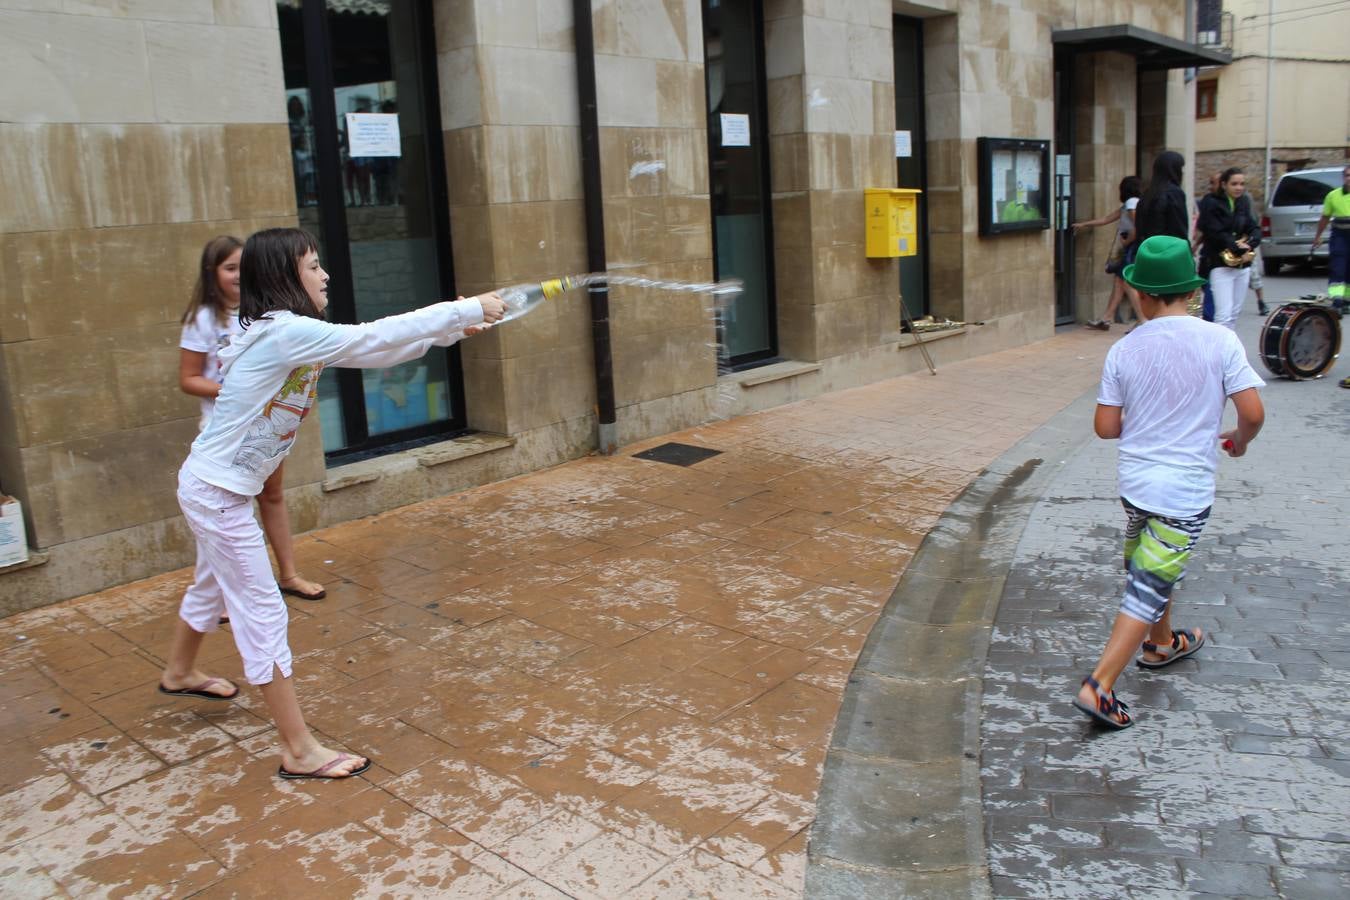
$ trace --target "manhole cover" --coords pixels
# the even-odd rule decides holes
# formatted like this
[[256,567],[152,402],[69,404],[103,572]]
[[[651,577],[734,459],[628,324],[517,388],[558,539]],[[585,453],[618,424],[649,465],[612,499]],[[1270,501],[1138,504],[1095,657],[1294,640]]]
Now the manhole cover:
[[687,467],[721,453],[719,450],[673,442],[669,442],[633,455],[637,458],[661,462]]

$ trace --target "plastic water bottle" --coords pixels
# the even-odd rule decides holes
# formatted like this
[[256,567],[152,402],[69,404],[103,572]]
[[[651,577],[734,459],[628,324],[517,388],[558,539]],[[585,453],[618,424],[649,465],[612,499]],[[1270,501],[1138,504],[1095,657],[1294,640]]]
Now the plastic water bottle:
[[499,295],[507,308],[501,321],[497,323],[497,327],[527,314],[546,302],[554,299],[566,292],[587,285],[593,280],[593,276],[583,275],[574,275],[549,279],[539,283],[528,283],[511,286],[500,290]]

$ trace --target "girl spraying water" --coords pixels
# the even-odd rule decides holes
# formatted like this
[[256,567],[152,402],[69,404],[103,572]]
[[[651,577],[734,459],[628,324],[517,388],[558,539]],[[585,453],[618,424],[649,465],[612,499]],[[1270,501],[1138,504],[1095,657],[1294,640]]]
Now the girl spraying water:
[[[221,382],[218,353],[231,339],[242,333],[239,323],[241,241],[232,236],[219,236],[208,242],[203,249],[194,291],[182,319],[183,329],[180,344],[179,384],[182,391],[200,399],[202,428],[210,417]],[[322,586],[300,576],[296,565],[290,524],[283,491],[283,466],[279,464],[265,481],[257,499],[263,530],[275,556],[279,571],[278,584],[283,594],[309,601],[319,601],[327,595]]]
[[197,542],[197,577],[183,599],[159,689],[164,693],[214,699],[232,699],[240,689],[223,678],[209,677],[195,666],[203,634],[215,628],[221,612],[228,612],[247,681],[259,686],[277,728],[282,754],[278,775],[284,778],[344,778],[366,771],[371,760],[322,746],[306,727],[293,686],[291,653],[287,641],[287,609],[272,575],[261,530],[251,514],[250,503],[290,450],[300,421],[314,404],[319,376],[326,365],[372,368],[387,367],[418,357],[432,345],[447,346],[503,318],[503,302],[495,293],[443,303],[361,325],[338,325],[325,322],[328,275],[320,266],[315,237],[300,229],[269,229],[250,236],[241,253],[240,319],[243,332],[219,353],[223,382],[211,416],[179,473],[179,503]]

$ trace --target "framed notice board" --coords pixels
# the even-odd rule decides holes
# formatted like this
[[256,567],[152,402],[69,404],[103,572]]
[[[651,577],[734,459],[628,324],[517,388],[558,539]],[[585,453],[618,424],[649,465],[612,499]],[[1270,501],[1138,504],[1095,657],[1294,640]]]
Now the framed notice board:
[[979,233],[984,236],[1013,232],[1049,229],[1050,225],[1050,141],[1044,140],[997,138],[978,138]]

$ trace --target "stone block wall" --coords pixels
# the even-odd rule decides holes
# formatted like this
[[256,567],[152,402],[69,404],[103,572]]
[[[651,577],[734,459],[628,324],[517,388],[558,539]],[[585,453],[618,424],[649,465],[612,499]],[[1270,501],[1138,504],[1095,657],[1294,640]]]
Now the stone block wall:
[[782,356],[812,362],[878,347],[883,334],[899,331],[898,270],[891,260],[870,260],[864,255],[864,188],[896,185],[893,145],[895,113],[890,3],[879,0],[863,0],[847,4],[810,4],[774,2],[765,3],[766,61],[779,341]]
[[[5,185],[0,217],[0,486],[24,500],[30,544],[61,549],[41,571],[38,602],[179,564],[191,545],[177,520],[174,475],[196,430],[198,403],[177,390],[179,319],[189,295],[201,245],[212,236],[296,222],[274,4],[268,0],[183,0],[176,2],[67,3],[0,0],[0,183]],[[290,466],[293,483],[322,478],[322,455],[310,439]],[[23,591],[21,574],[6,576],[5,590]],[[302,531],[315,517],[301,508],[295,525]]]
[[[582,196],[578,105],[570,4],[557,0],[530,0],[509,4],[483,1],[436,3],[455,266],[461,294],[585,270],[586,256]],[[705,282],[712,274],[700,3],[694,0],[598,5],[594,17],[606,245],[611,270],[635,269],[657,278]],[[464,345],[464,364],[471,426],[515,435],[591,416],[595,405],[588,300],[584,293],[570,294],[509,329]],[[616,288],[611,291],[611,325],[616,393],[621,430],[628,407],[710,389],[716,376],[712,326],[699,297]],[[664,421],[666,430],[693,422],[687,415]]]
[[[1119,180],[1129,175],[1149,175],[1138,170],[1137,116],[1127,114],[1138,107],[1136,68],[1132,57],[1118,53],[1097,53],[1080,55],[1074,68],[1076,129],[1074,150],[1076,162],[1073,186],[1075,219],[1079,221],[1100,218],[1119,208]],[[1099,318],[1111,294],[1114,278],[1103,271],[1118,229],[1115,224],[1084,231],[1074,239],[1075,261],[1075,306],[1078,319],[1085,321]]]
[[[1259,212],[1266,207],[1266,192],[1264,183],[1265,163],[1265,149],[1261,147],[1224,150],[1196,151],[1196,164],[1192,185],[1196,196],[1202,195],[1208,188],[1208,180],[1211,173],[1220,172],[1232,166],[1243,168],[1247,178],[1248,191],[1252,199],[1253,209]],[[1321,168],[1343,166],[1350,160],[1350,146],[1331,146],[1327,147],[1290,147],[1272,148],[1270,185],[1275,185],[1284,173],[1301,169]]]

